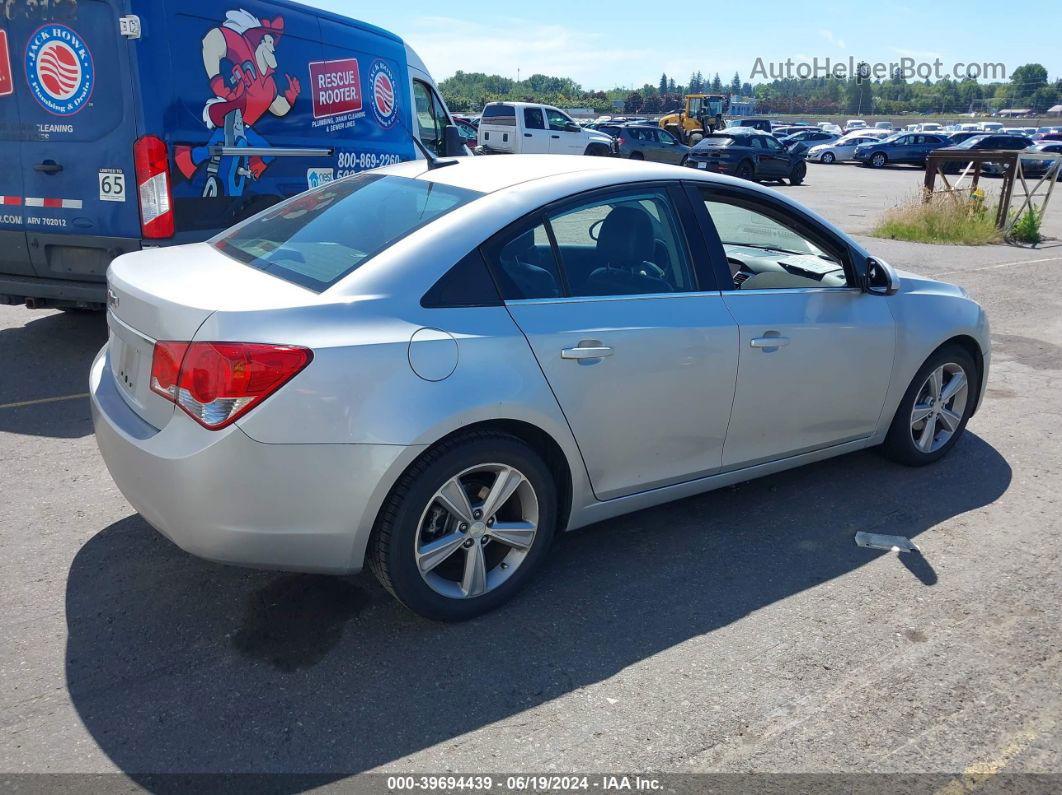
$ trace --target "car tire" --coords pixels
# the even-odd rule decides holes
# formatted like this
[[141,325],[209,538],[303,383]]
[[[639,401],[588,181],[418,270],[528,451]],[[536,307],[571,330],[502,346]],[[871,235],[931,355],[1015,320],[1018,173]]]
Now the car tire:
[[[688,156],[684,156],[680,162],[680,166],[683,167],[688,167],[689,165],[689,160]],[[1060,175],[1060,179],[1062,179],[1062,175]]]
[[584,156],[610,156],[612,153],[608,147],[603,144],[589,144],[584,152]]
[[[462,621],[494,609],[513,597],[530,581],[548,553],[557,520],[557,488],[543,458],[520,439],[505,433],[474,432],[445,440],[426,451],[399,479],[381,509],[369,545],[369,567],[385,589],[408,608],[431,620]],[[506,471],[520,476],[519,483],[491,516],[476,515]],[[461,492],[466,496],[461,508],[454,510],[445,508],[444,488],[459,503]],[[504,521],[513,538],[504,542],[492,534]],[[433,550],[424,555],[425,545],[452,539]],[[529,544],[521,549],[516,544],[520,538]],[[463,512],[471,514],[465,522],[459,515]],[[458,483],[462,492],[452,491]]]
[[644,155],[640,152],[633,152],[628,159],[635,160],[644,160]]
[[822,154],[820,159],[822,163],[827,164],[833,164],[835,161],[835,155],[829,151]]
[[883,168],[888,162],[888,158],[886,154],[882,152],[874,152],[867,162],[873,168]]
[[790,185],[800,185],[806,177],[807,167],[805,161],[799,161],[792,169],[788,178]]
[[753,180],[755,175],[753,166],[751,162],[746,160],[740,162],[735,171],[734,174],[737,178],[749,180]]
[[[980,380],[975,362],[965,348],[952,344],[943,346],[931,355],[916,374],[900,402],[881,450],[887,458],[908,466],[921,466],[932,463],[946,455],[962,435],[977,400]],[[961,371],[962,385],[953,386],[953,380]],[[928,411],[928,418],[920,420],[914,419]],[[949,396],[949,385],[954,390]]]

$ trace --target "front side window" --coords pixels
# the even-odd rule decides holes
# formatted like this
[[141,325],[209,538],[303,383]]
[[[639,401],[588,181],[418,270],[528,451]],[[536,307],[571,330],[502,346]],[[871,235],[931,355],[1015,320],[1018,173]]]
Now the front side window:
[[573,124],[572,120],[559,110],[551,108],[547,108],[545,112],[546,114],[548,126],[551,131],[565,131],[568,125]]
[[251,267],[317,292],[326,290],[374,256],[421,227],[484,194],[478,192],[423,180],[363,173],[327,184],[282,202],[213,238],[210,242],[217,250]]
[[730,199],[702,190],[705,206],[721,240],[735,286],[740,289],[788,289],[850,286],[840,255],[799,229],[779,212],[756,207],[751,201]]
[[415,105],[419,131],[419,136],[422,143],[437,155],[444,156],[444,130],[449,121],[446,111],[440,100],[432,88],[422,81],[414,80],[413,84]]
[[778,150],[782,149],[782,144],[773,138],[764,136],[759,138],[765,148],[773,150]]

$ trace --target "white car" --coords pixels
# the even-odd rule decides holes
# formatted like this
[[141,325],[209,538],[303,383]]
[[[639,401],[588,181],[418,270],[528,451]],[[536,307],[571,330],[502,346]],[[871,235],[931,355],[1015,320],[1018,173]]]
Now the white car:
[[864,129],[868,126],[866,120],[856,119],[848,119],[844,127],[848,130]]
[[855,148],[861,144],[874,142],[880,140],[880,135],[872,135],[867,131],[861,131],[858,133],[850,134],[834,142],[813,146],[806,155],[806,160],[828,164],[838,161],[847,161],[854,160]]

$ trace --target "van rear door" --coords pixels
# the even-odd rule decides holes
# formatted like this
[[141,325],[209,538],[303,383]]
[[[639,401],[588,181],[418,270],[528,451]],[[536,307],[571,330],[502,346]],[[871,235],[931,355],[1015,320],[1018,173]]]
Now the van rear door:
[[140,248],[140,229],[133,160],[133,145],[136,135],[129,56],[131,43],[119,34],[119,9],[116,0],[81,0],[77,3],[26,5],[26,14],[6,24],[15,41],[11,49],[20,124],[24,133],[21,148],[24,217],[30,262],[37,277],[103,283],[107,265],[115,255]]
[[16,43],[8,29],[9,25],[0,12],[0,73],[0,274],[25,275],[31,276],[35,273],[29,262],[25,235],[21,157],[21,140],[23,133],[15,92],[17,52]]

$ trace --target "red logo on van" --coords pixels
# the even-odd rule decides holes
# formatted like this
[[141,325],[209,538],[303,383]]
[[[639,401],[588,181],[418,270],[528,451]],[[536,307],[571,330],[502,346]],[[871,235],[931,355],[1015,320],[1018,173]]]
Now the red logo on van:
[[363,105],[359,65],[357,58],[348,58],[333,61],[313,62],[308,63],[312,86],[312,102],[314,118],[323,118],[361,110]]
[[0,96],[9,95],[13,93],[13,80],[10,62],[7,34],[6,30],[0,29]]

